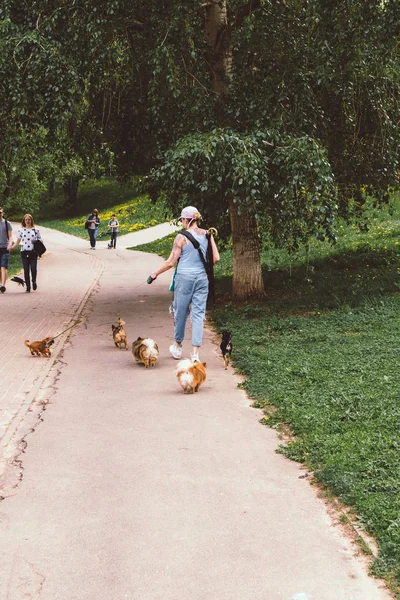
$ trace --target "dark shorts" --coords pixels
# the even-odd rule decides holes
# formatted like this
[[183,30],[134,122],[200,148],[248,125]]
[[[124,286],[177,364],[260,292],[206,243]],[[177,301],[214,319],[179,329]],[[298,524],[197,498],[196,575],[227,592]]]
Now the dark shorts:
[[8,269],[8,264],[10,253],[9,251],[2,249],[0,247],[0,267],[2,267]]

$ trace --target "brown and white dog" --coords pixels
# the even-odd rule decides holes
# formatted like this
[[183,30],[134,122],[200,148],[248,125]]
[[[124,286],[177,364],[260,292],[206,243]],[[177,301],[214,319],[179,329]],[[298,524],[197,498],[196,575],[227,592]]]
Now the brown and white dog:
[[186,393],[191,393],[198,392],[201,384],[206,380],[206,363],[196,362],[198,361],[192,363],[190,359],[184,359],[179,362],[174,372],[176,373],[179,382],[185,394]]
[[143,363],[146,368],[155,366],[158,359],[159,354],[159,350],[157,344],[153,339],[149,338],[144,338],[138,337],[136,341],[133,342],[132,347],[132,351],[133,357],[136,362]]
[[40,341],[36,341],[29,343],[29,340],[25,340],[24,343],[29,349],[32,356],[37,356],[50,357],[51,355],[50,347],[54,342],[54,338],[48,337]]
[[118,325],[112,325],[112,329],[113,339],[115,346],[121,349],[124,344],[126,350],[128,350],[128,341],[126,333],[123,327],[125,323],[120,317],[118,320]]

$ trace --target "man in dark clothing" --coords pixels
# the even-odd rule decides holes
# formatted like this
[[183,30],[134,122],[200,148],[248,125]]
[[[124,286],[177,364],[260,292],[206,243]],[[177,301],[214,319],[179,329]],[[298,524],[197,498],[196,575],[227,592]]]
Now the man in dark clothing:
[[7,279],[8,263],[10,253],[8,248],[12,240],[12,227],[10,223],[4,219],[4,211],[0,206],[0,292],[4,293],[6,290],[5,284]]

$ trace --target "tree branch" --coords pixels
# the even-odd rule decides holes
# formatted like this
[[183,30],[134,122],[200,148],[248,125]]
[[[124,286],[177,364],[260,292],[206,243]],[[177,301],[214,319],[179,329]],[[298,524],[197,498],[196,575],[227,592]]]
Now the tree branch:
[[[249,16],[255,10],[261,7],[261,0],[249,0],[247,4],[241,7],[236,14],[234,22],[232,28],[236,28],[240,26],[245,18]],[[285,0],[275,0],[282,4],[287,9],[289,8]]]
[[261,0],[250,0],[247,4],[241,7],[236,14],[234,23],[232,28],[236,28],[240,26],[245,18],[251,14],[253,10],[258,9],[261,5]]

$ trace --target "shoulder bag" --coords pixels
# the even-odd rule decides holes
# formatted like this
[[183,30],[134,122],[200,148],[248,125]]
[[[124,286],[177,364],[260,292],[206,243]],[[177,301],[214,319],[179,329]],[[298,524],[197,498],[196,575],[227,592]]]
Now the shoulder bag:
[[[40,258],[46,251],[46,248],[44,244],[41,239],[36,239],[33,245],[34,245],[34,250]],[[34,229],[36,236],[37,234],[37,233],[35,229]]]
[[198,251],[206,272],[208,278],[209,284],[209,290],[208,299],[212,301],[213,305],[215,304],[215,291],[214,280],[213,263],[213,259],[212,246],[210,240],[211,235],[208,231],[206,234],[208,240],[207,255],[207,262],[200,248],[200,244],[192,234],[187,231],[178,232],[183,235],[190,240],[194,247]]

